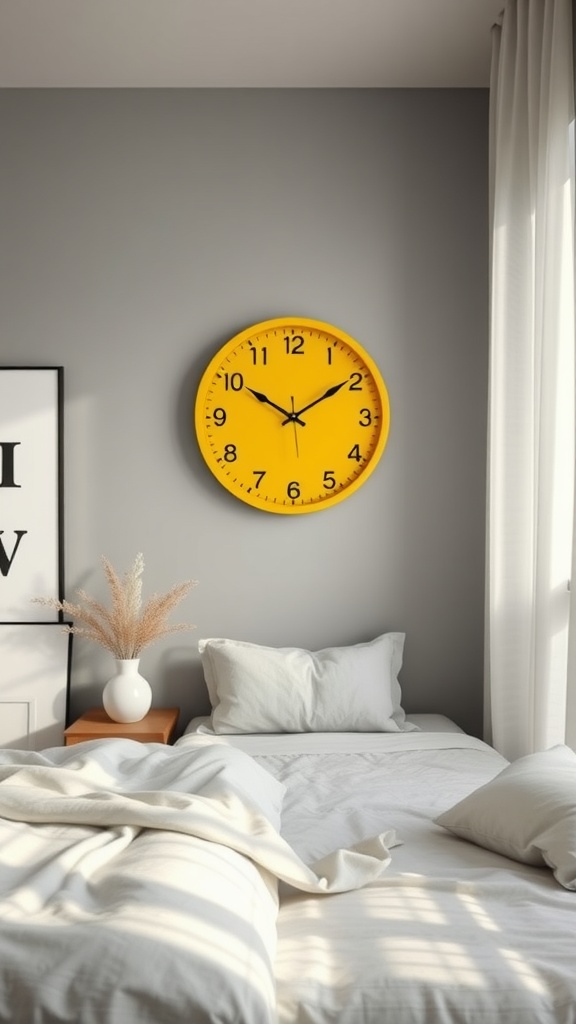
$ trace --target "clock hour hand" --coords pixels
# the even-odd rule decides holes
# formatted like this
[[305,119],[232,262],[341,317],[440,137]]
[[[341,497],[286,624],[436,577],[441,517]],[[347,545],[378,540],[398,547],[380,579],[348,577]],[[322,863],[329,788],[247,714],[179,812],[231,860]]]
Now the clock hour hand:
[[305,422],[299,418],[299,413],[291,413],[272,401],[264,394],[245,385],[248,391],[250,391],[259,402],[270,405],[288,418],[283,423],[296,422],[300,423],[300,425],[305,426]]
[[325,393],[321,396],[292,414],[289,419],[283,422],[283,425],[293,419],[298,419],[300,415],[319,403],[330,397],[334,396],[344,385],[348,383],[348,377],[346,380],[327,389]]

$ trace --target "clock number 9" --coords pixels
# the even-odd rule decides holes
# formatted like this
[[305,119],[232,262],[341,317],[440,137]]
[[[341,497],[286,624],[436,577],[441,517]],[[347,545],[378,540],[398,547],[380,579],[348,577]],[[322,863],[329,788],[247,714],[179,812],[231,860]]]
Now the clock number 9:
[[294,500],[300,496],[300,489],[298,481],[293,481],[288,484],[287,489],[287,494],[290,499]]
[[213,414],[213,419],[216,425],[216,426],[220,427],[224,425],[226,421],[227,417],[226,413],[224,409],[220,407],[214,409]]

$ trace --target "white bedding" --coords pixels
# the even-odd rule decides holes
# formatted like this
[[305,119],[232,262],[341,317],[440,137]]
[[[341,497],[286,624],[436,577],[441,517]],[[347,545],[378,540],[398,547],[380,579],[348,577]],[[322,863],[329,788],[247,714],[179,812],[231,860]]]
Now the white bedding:
[[276,942],[277,878],[308,891],[323,894],[371,882],[387,869],[395,836],[385,830],[358,849],[330,854],[319,864],[307,866],[276,831],[284,788],[244,753],[207,738],[190,736],[174,747],[123,740],[98,741],[40,752],[0,750],[0,1020],[17,1024],[47,1024],[68,1021],[80,1024],[193,1024],[216,1021],[220,1024],[273,1024],[276,1018],[273,965]]
[[0,751],[0,1021],[16,1024],[457,1024],[576,1024],[576,894],[561,887],[550,870],[523,865],[459,839],[432,822],[435,817],[499,773],[507,763],[492,749],[435,716],[410,733],[209,737],[186,735],[173,747],[122,740],[101,741],[41,752]]
[[[228,734],[216,733],[212,727],[212,716],[194,717],[187,725],[184,735],[202,735],[218,739],[251,754],[262,754],[276,752],[294,753],[331,751],[337,749],[368,749],[373,742],[381,746],[382,732],[319,732],[246,734]],[[406,717],[406,723],[414,730],[429,732],[463,732],[452,720],[441,714],[414,714]]]
[[256,760],[287,786],[282,815],[282,834],[306,861],[378,831],[384,821],[396,830],[403,844],[393,849],[388,872],[368,887],[322,900],[287,890],[283,891],[278,922],[278,943],[275,967],[280,1024],[533,1024],[574,1024],[576,1017],[576,895],[560,887],[549,870],[525,866],[451,836],[431,819],[495,775],[508,763],[480,740],[447,732],[346,738],[321,739],[321,751],[298,751],[299,737],[294,737],[297,753],[255,754]]

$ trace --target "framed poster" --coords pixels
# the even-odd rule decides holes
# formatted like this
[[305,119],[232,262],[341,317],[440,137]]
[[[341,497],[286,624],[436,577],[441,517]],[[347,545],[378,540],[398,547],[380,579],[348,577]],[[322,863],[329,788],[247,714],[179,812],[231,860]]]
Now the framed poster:
[[63,398],[63,367],[0,367],[0,622],[62,621],[62,612],[31,602],[34,597],[63,598],[63,497],[62,474]]
[[68,704],[72,635],[65,632],[61,623],[0,623],[0,747],[35,750],[63,745],[63,734],[68,718]]

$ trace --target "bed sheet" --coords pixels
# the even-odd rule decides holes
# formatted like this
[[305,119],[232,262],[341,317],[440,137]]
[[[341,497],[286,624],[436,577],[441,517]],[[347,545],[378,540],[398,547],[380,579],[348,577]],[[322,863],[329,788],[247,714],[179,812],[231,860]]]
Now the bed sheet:
[[[379,745],[383,736],[395,735],[390,733],[350,732],[345,733],[329,732],[275,733],[264,734],[214,733],[211,716],[202,716],[191,719],[184,730],[183,739],[188,735],[203,735],[229,744],[250,754],[285,753],[318,752],[325,750],[333,750],[335,744],[342,750],[362,748],[368,749],[375,743]],[[440,732],[459,733],[463,732],[458,725],[446,716],[439,714],[415,714],[406,716],[406,721],[419,731],[436,733]]]
[[254,758],[287,787],[282,812],[282,833],[304,859],[319,857],[334,847],[354,842],[379,830],[383,822],[395,829],[402,843],[391,851],[391,862],[384,876],[361,891],[337,895],[323,901],[284,889],[281,896],[275,969],[280,1024],[414,1024],[573,1024],[576,1020],[576,895],[561,888],[547,869],[530,868],[456,838],[432,822],[433,818],[497,774],[508,763],[480,740],[461,735],[413,733],[402,736],[383,736],[367,750],[364,737],[344,751],[336,739],[333,751],[257,754]]

